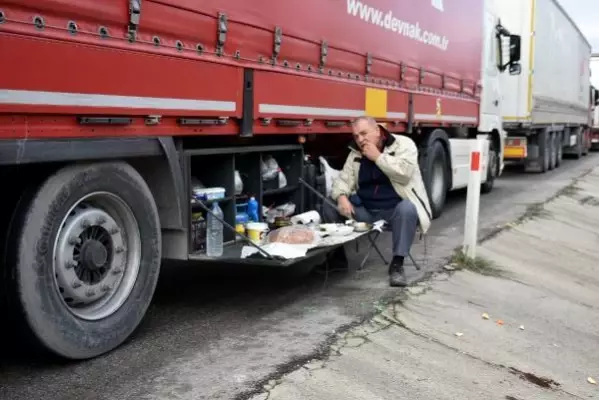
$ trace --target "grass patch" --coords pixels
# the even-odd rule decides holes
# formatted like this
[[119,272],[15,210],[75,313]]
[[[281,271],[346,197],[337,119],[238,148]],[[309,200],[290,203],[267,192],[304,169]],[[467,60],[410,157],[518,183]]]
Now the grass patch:
[[535,203],[528,206],[526,212],[519,218],[515,222],[517,225],[529,220],[540,218],[547,218],[551,217],[551,213],[545,209],[546,202],[539,203]]
[[451,259],[452,266],[458,270],[466,270],[486,276],[495,276],[497,277],[502,275],[502,271],[492,261],[479,257],[472,258],[468,256],[461,250],[456,250]]
[[575,185],[579,182],[576,179],[573,183],[565,187],[559,191],[558,192],[555,197],[565,196],[568,197],[573,197],[581,191],[581,190],[583,190]]
[[599,206],[599,199],[593,196],[587,196],[580,199],[579,202],[582,205]]

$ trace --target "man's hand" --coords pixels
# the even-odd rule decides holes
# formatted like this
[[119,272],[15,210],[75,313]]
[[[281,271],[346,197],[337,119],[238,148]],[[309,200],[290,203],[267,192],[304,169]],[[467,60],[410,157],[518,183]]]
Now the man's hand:
[[338,198],[337,204],[338,202],[338,209],[339,213],[347,218],[352,218],[352,216],[354,212],[353,206],[349,200],[345,195],[343,195]]
[[362,147],[362,153],[365,157],[374,162],[376,161],[381,154],[379,150],[376,145],[375,145],[370,142],[366,142]]

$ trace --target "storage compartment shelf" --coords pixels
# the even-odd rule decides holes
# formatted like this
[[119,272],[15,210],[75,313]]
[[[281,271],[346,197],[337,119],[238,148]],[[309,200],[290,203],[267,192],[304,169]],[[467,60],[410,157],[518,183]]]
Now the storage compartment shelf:
[[[299,183],[303,176],[303,147],[299,145],[287,145],[283,146],[260,146],[237,148],[233,150],[229,148],[220,148],[185,151],[184,162],[187,173],[187,185],[191,199],[193,186],[208,188],[224,188],[224,198],[201,202],[197,200],[189,205],[189,258],[194,260],[249,263],[256,264],[289,265],[298,261],[289,262],[259,258],[241,259],[241,248],[247,244],[234,230],[239,203],[246,203],[253,196],[258,203],[259,220],[263,222],[263,206],[271,207],[292,202],[295,206],[295,214],[304,212],[304,189]],[[222,256],[216,258],[205,256],[206,238],[206,222],[209,211],[216,200],[222,210],[226,224],[223,233],[223,241],[232,243],[224,247]],[[284,176],[263,181],[263,167],[268,165],[272,169],[272,158]],[[241,178],[243,185],[242,192],[238,195],[234,194],[241,189],[236,186],[236,176]],[[286,186],[277,188],[282,179]]]
[[291,259],[270,259],[259,257],[241,258],[241,252],[242,248],[249,244],[239,241],[237,242],[230,243],[224,246],[222,256],[218,257],[210,257],[205,254],[199,253],[193,253],[188,256],[190,260],[215,263],[216,262],[221,263],[259,265],[277,267],[287,267],[309,259],[312,259],[326,254],[338,246],[317,248],[310,250],[304,257]]
[[289,186],[290,185],[280,188],[264,190],[263,195],[264,196],[269,196],[273,195],[289,193],[299,190],[300,187],[297,185],[293,185]]
[[213,203],[218,202],[219,204],[223,204],[231,201],[235,198],[231,196],[228,196],[223,198],[217,199],[205,200],[203,201],[199,200],[191,201],[192,208],[195,209],[201,209],[201,207],[199,203],[203,203],[206,206],[211,206]]

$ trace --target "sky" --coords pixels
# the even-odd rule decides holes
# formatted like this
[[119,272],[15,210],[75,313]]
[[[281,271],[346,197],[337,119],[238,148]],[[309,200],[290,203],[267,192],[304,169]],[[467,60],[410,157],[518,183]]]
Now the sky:
[[578,26],[592,46],[594,53],[599,53],[599,0],[558,0],[559,2]]

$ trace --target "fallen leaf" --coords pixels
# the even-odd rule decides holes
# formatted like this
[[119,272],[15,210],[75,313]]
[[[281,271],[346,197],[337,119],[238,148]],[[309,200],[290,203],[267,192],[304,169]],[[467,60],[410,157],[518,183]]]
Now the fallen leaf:
[[487,313],[483,313],[482,316],[483,319],[488,320],[490,318],[488,314]]
[[459,332],[457,332],[454,334],[458,337],[464,336],[463,335],[463,333]]
[[588,377],[587,380],[589,383],[594,385],[597,384],[597,381],[591,377]]
[[502,320],[497,320],[496,323],[501,326],[504,325],[504,321]]

